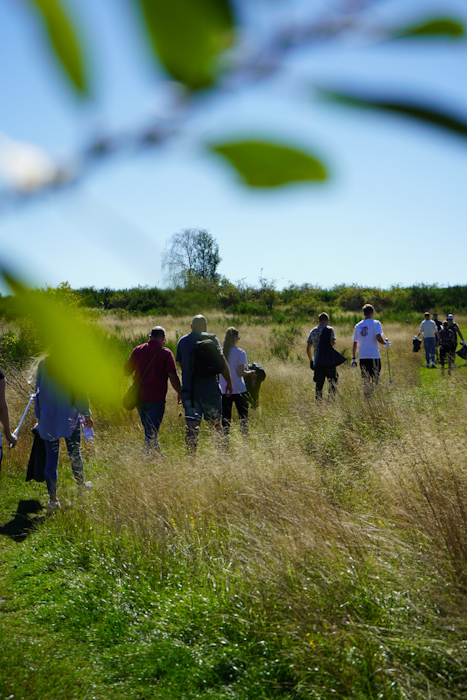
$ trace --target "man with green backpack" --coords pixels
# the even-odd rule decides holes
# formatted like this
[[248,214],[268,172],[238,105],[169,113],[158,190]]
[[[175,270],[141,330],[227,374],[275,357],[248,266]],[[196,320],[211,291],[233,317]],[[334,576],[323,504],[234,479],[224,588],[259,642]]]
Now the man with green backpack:
[[181,397],[185,413],[186,429],[186,444],[188,453],[193,456],[196,454],[200,424],[203,417],[211,426],[220,431],[221,427],[222,405],[218,376],[222,375],[227,383],[226,393],[230,394],[232,390],[230,371],[223,355],[219,341],[215,335],[207,333],[207,319],[201,315],[197,315],[192,319],[191,332],[180,339],[177,346],[176,359],[182,369],[182,386]]

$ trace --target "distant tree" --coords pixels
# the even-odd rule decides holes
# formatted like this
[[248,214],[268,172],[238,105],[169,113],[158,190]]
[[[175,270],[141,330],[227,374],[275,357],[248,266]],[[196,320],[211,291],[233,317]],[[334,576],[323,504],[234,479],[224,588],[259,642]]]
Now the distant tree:
[[264,277],[261,269],[261,274],[259,280],[259,284],[260,284],[258,296],[260,303],[264,305],[271,313],[278,298],[278,293],[276,290],[276,280],[273,279],[269,280]]
[[162,267],[167,277],[171,282],[185,285],[192,279],[207,281],[219,281],[219,275],[216,270],[221,261],[218,244],[211,234],[203,229],[186,228],[172,235],[167,244],[163,254]]

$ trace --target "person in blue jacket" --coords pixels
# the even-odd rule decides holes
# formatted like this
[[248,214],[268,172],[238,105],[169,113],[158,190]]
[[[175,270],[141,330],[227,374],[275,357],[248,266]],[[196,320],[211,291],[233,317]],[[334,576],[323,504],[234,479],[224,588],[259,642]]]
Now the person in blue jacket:
[[81,435],[80,420],[83,415],[86,427],[92,428],[93,422],[87,397],[76,397],[56,379],[52,355],[48,355],[39,363],[36,378],[35,414],[38,421],[37,429],[41,438],[45,441],[46,453],[45,478],[49,496],[48,511],[53,512],[61,508],[57,495],[59,444],[61,438],[65,438],[66,445],[71,464],[74,477],[80,491],[90,490],[93,484],[89,481],[85,481],[84,466],[80,448]]

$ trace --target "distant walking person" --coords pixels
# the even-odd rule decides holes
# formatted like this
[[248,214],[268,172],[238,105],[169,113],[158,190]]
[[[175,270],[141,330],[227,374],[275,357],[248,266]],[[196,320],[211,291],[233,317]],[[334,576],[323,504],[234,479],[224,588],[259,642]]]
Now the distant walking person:
[[[455,349],[456,351],[458,340],[458,335],[461,339],[462,345],[466,345],[459,326],[454,320],[453,314],[448,314],[447,319],[449,329],[453,331],[455,339]],[[455,363],[455,352],[454,354],[454,365]]]
[[443,322],[440,321],[437,313],[433,313],[433,320],[435,323],[437,327],[438,333],[443,327]]
[[358,350],[359,362],[362,376],[364,380],[364,394],[369,397],[372,391],[378,382],[381,369],[381,362],[379,349],[378,345],[390,345],[389,341],[383,338],[383,331],[381,323],[373,318],[374,314],[374,310],[373,306],[369,304],[365,304],[362,309],[364,317],[362,321],[357,324],[354,329],[352,361],[352,367],[357,367],[357,352]]
[[197,315],[192,319],[191,332],[180,339],[177,346],[176,359],[182,370],[182,388],[181,393],[183,405],[185,411],[186,431],[185,437],[188,454],[195,457],[197,448],[200,426],[203,416],[210,425],[220,432],[222,411],[221,391],[217,375],[222,375],[226,381],[226,387],[225,391],[228,396],[232,393],[232,383],[229,368],[222,353],[220,343],[214,334],[207,333],[207,319],[201,315]]
[[456,343],[454,331],[449,328],[448,321],[444,321],[442,329],[439,334],[439,340],[440,346],[439,350],[440,354],[441,374],[444,374],[444,366],[447,358],[448,363],[448,374],[450,375],[453,367],[454,367]]
[[322,399],[323,388],[326,378],[328,381],[328,392],[330,397],[335,395],[337,388],[338,376],[336,364],[331,364],[329,359],[331,349],[335,343],[335,333],[333,327],[328,326],[329,318],[328,314],[324,312],[318,316],[318,325],[311,330],[307,339],[307,354],[310,361],[310,368],[314,370],[315,394],[316,401]]
[[0,466],[2,459],[2,430],[6,440],[13,448],[16,445],[17,439],[11,432],[10,425],[8,405],[7,405],[5,393],[6,385],[6,381],[5,374],[0,367]]
[[124,367],[124,374],[128,376],[135,373],[135,382],[142,378],[137,408],[145,434],[145,443],[146,449],[161,452],[158,440],[158,433],[165,411],[168,380],[180,398],[181,392],[181,386],[172,351],[164,346],[166,337],[165,328],[156,325],[151,331],[148,342],[134,348]]
[[89,490],[93,487],[91,481],[85,481],[84,466],[80,448],[81,436],[80,420],[83,415],[86,427],[91,428],[93,424],[89,404],[85,395],[77,396],[58,379],[59,374],[54,355],[50,354],[43,359],[38,365],[36,381],[36,392],[34,401],[35,413],[38,423],[37,429],[41,438],[45,441],[46,456],[45,473],[46,485],[49,493],[48,512],[57,511],[60,507],[57,494],[59,447],[60,439],[64,437],[73,473],[79,492]]
[[435,361],[439,361],[439,334],[443,327],[443,322],[440,321],[437,313],[433,313],[433,320],[435,323],[437,327],[438,335],[438,341],[436,347]]
[[436,323],[434,320],[430,320],[430,312],[425,312],[424,317],[424,321],[421,322],[420,329],[416,337],[418,338],[423,332],[423,338],[426,360],[426,368],[435,368],[435,354],[439,339],[438,328]]
[[234,327],[229,327],[225,334],[223,346],[223,353],[228,365],[231,377],[232,387],[232,393],[227,396],[227,381],[221,374],[220,379],[220,384],[222,392],[222,426],[227,445],[230,429],[233,403],[236,406],[240,421],[240,428],[242,435],[246,437],[248,434],[248,410],[249,406],[247,396],[247,389],[244,377],[248,375],[255,375],[255,370],[246,370],[247,358],[245,351],[237,346],[240,339],[239,331]]

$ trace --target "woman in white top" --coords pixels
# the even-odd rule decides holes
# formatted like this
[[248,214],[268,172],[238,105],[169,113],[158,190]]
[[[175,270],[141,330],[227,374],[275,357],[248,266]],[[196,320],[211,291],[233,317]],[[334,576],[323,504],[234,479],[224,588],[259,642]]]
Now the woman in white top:
[[222,393],[222,424],[225,436],[227,441],[229,435],[232,413],[232,405],[235,403],[240,419],[240,427],[241,431],[244,436],[248,436],[248,411],[247,388],[244,380],[244,376],[254,372],[245,369],[247,362],[247,357],[245,351],[237,347],[238,342],[240,338],[238,329],[231,327],[226,330],[223,347],[223,353],[229,367],[231,375],[233,391],[228,397],[225,393],[226,389],[226,380],[220,375],[220,382]]

